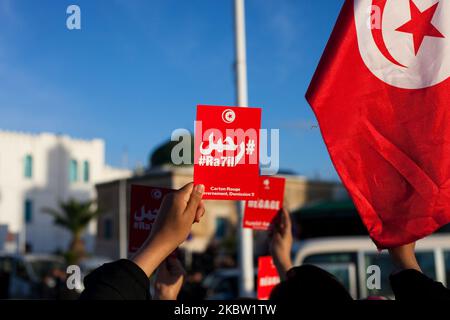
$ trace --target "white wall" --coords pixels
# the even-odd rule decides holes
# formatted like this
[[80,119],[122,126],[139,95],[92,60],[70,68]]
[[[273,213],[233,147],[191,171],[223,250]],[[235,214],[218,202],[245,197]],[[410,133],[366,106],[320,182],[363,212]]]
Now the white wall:
[[[15,132],[0,131],[0,224],[7,224],[10,232],[23,234],[24,204],[26,199],[30,199],[33,204],[33,218],[31,222],[25,225],[26,235],[26,241],[31,244],[34,252],[52,252],[58,249],[66,249],[71,237],[64,229],[54,226],[52,217],[42,212],[45,207],[58,209],[58,201],[65,201],[71,198],[82,200],[94,199],[96,197],[95,190],[95,184],[106,179],[115,179],[130,176],[130,172],[126,170],[119,170],[105,166],[105,146],[103,140],[98,139],[88,140],[73,139],[67,136],[44,133],[35,135]],[[69,163],[72,158],[78,161],[78,181],[74,183],[69,182]],[[24,178],[25,157],[28,153],[33,156],[33,175],[31,179]],[[95,223],[91,223],[85,240],[88,249],[93,249],[93,236],[96,230]],[[88,161],[90,168],[90,178],[88,183],[83,181],[83,161]]]

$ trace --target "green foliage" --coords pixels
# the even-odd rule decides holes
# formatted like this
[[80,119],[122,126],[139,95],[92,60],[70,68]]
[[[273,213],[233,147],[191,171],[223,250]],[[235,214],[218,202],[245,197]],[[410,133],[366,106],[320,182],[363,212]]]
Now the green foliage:
[[82,257],[80,254],[72,250],[65,251],[62,255],[64,259],[68,265],[77,264],[80,260]]
[[55,210],[51,208],[46,208],[42,211],[50,215],[54,218],[54,223],[66,229],[75,235],[75,234],[80,235],[90,222],[90,221],[98,216],[100,212],[92,209],[93,205],[93,201],[80,202],[73,199],[68,200],[70,201],[59,203],[60,210]]
[[84,244],[81,238],[82,233],[89,223],[100,214],[100,211],[93,209],[93,202],[89,201],[81,202],[71,199],[68,201],[59,203],[60,210],[56,210],[51,208],[44,208],[42,211],[52,216],[55,224],[68,230],[72,235],[72,239],[69,249],[63,254],[68,264],[75,264],[85,256]]

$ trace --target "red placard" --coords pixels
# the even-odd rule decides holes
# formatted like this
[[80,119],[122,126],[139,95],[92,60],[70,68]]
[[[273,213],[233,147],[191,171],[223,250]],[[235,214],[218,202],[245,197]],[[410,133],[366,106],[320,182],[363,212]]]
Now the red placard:
[[285,185],[285,178],[280,178],[265,176],[261,176],[259,179],[258,198],[254,200],[250,200],[246,201],[243,227],[259,230],[267,230],[280,209],[282,208],[283,204]]
[[194,184],[205,184],[204,199],[246,200],[255,198],[258,188],[259,166],[259,133],[261,125],[261,108],[250,108],[198,105],[197,110],[197,117],[195,135],[194,162]]
[[156,218],[164,196],[169,193],[175,191],[170,189],[137,185],[131,185],[130,206],[129,240],[129,254],[135,253],[142,245],[150,234],[152,226]]
[[262,256],[264,257],[259,257],[258,262],[258,272],[257,295],[258,300],[268,300],[273,289],[280,281],[280,276],[279,278],[278,272],[274,264],[271,256]]

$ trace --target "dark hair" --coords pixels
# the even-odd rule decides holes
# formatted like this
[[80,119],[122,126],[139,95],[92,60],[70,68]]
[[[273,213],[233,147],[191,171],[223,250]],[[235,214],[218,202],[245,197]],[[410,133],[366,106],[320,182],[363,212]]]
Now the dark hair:
[[276,286],[271,293],[270,300],[274,302],[281,303],[287,301],[298,300],[314,301],[326,300],[335,301],[349,301],[353,300],[351,296],[344,287],[334,276],[322,269],[312,265],[303,265],[303,266],[292,268],[287,274],[287,279]]

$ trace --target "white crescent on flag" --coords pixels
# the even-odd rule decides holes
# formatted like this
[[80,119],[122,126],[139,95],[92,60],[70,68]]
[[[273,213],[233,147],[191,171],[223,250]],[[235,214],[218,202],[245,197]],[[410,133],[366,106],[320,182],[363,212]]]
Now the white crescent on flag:
[[[377,78],[394,87],[405,89],[420,89],[437,85],[450,77],[450,0],[354,0],[354,11],[359,50],[366,66]],[[379,13],[381,18],[379,27],[373,26],[370,21],[372,12]]]

